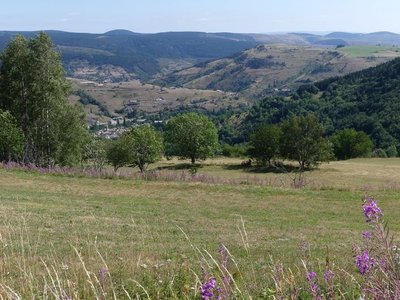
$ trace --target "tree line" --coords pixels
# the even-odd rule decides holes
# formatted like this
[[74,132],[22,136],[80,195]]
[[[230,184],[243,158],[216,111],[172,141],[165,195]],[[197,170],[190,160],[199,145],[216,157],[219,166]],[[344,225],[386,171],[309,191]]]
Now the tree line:
[[[312,115],[300,116],[293,115],[281,123],[273,125],[265,124],[258,127],[251,133],[246,151],[240,154],[249,157],[255,161],[256,165],[263,166],[283,166],[281,161],[286,160],[298,162],[298,170],[302,171],[317,167],[320,163],[330,161],[336,158],[345,159],[371,155],[373,147],[373,142],[365,133],[351,129],[347,129],[337,132],[334,136],[325,137],[325,129],[316,116]],[[102,160],[111,164],[115,171],[124,166],[138,167],[142,173],[146,170],[148,165],[159,160],[164,156],[168,158],[174,156],[184,159],[189,159],[193,166],[198,161],[223,153],[219,143],[217,129],[211,120],[204,115],[195,113],[183,113],[170,119],[164,129],[163,134],[152,127],[144,125],[130,129],[117,139],[103,145],[105,149],[102,153]],[[97,157],[92,157],[95,162]]]
[[329,137],[325,137],[325,128],[315,115],[310,114],[302,116],[291,115],[285,120],[278,124],[271,125],[267,124],[260,125],[250,134],[247,153],[250,157],[254,159],[258,165],[265,166],[273,166],[278,159],[290,160],[298,162],[298,168],[302,171],[318,166],[321,162],[327,162],[336,159],[344,160],[352,158],[370,156],[373,149],[373,143],[370,137],[363,132],[348,128],[340,131]]

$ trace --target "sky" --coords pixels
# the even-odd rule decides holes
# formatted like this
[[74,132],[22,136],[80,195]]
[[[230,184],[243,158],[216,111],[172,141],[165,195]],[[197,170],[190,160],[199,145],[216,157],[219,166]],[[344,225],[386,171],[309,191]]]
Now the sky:
[[400,0],[276,0],[120,0],[62,0],[12,0],[2,0],[0,12],[0,30],[24,31],[39,30],[59,30],[75,32],[103,33],[115,29],[127,29],[135,32],[146,33],[173,31],[237,32],[237,33],[302,32],[329,32],[333,31],[362,32],[390,31],[400,33],[400,21],[398,17],[400,6]]

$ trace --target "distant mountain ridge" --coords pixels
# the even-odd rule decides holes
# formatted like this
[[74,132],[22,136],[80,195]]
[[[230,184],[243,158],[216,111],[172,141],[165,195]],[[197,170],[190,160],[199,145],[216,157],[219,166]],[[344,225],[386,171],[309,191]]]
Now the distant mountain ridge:
[[333,32],[315,39],[316,40],[311,41],[315,44],[321,43],[325,43],[331,39],[338,39],[343,41],[347,45],[383,45],[385,46],[400,45],[400,34],[384,31],[380,31],[382,32],[362,33],[335,32]]
[[110,35],[108,36],[115,35],[139,35],[140,33],[133,32],[128,30],[120,29],[116,29],[114,30],[109,31],[103,34],[106,35]]
[[[211,33],[205,32],[182,32],[138,33],[123,29],[116,29],[101,34],[68,32],[53,30],[46,31],[51,37],[55,45],[61,52],[64,64],[69,76],[97,80],[126,80],[134,78],[145,80],[151,79],[156,76],[189,67],[201,62],[228,57],[263,44],[274,44],[304,46],[313,46],[329,48],[346,45],[400,45],[400,34],[388,32],[378,32],[365,34],[359,33],[334,32],[323,35],[308,33],[267,34],[248,34],[224,32]],[[0,50],[5,48],[11,39],[18,34],[28,37],[36,35],[39,31],[0,31]]]
[[[163,64],[178,61],[189,61],[193,63],[228,56],[260,44],[253,38],[246,35],[226,33],[184,32],[170,32],[150,34],[140,34],[125,30],[113,30],[103,34],[75,33],[51,30],[47,32],[60,51],[68,73],[73,75],[75,70],[79,68],[109,65],[122,68],[133,77],[146,79],[162,71]],[[7,46],[10,40],[18,34],[28,37],[36,35],[38,31],[32,32],[1,31],[0,36],[0,50]]]
[[274,41],[278,43],[300,45],[330,45],[334,46],[341,45],[375,45],[379,44],[385,46],[400,45],[400,34],[382,31],[381,32],[365,33],[334,32],[322,35],[318,34],[295,32],[284,34],[252,34],[255,40],[268,43]]

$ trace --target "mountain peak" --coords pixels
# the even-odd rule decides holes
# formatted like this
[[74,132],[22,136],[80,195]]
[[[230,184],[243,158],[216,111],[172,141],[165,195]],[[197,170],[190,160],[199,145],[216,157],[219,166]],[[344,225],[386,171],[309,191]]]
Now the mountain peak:
[[112,30],[105,33],[105,35],[114,36],[131,35],[129,36],[134,35],[139,35],[139,33],[136,33],[129,30],[121,29],[115,29],[117,30]]

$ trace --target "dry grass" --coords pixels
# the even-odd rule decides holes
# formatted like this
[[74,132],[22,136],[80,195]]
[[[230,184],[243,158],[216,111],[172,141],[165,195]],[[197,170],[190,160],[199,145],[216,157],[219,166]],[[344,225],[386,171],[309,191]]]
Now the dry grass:
[[[351,191],[364,190],[387,190],[398,191],[400,188],[400,158],[388,158],[384,159],[378,158],[362,158],[343,161],[335,161],[328,164],[322,164],[318,169],[305,173],[309,188],[322,189],[353,190]],[[290,187],[291,174],[284,173],[279,170],[265,170],[261,168],[241,166],[241,164],[247,160],[246,158],[219,158],[209,159],[199,164],[198,173],[222,178],[239,179],[257,182],[262,180],[269,182],[278,187],[281,186]],[[185,161],[174,159],[172,160],[165,160],[151,167],[155,168],[175,169],[190,163]]]
[[[133,297],[146,298],[146,292],[153,298],[193,298],[198,283],[196,276],[201,277],[201,262],[211,262],[199,254],[207,256],[203,249],[215,256],[220,243],[224,243],[235,257],[242,277],[237,278],[240,289],[256,297],[270,282],[265,274],[271,267],[271,256],[295,267],[300,257],[298,248],[302,240],[308,241],[316,265],[324,265],[326,253],[338,267],[353,271],[352,244],[360,239],[359,234],[365,227],[360,211],[360,197],[363,193],[361,186],[375,182],[377,187],[390,182],[398,182],[400,165],[396,159],[362,159],[343,162],[334,162],[309,175],[324,182],[329,179],[330,189],[307,188],[300,190],[251,185],[217,185],[200,183],[84,178],[40,174],[29,172],[0,170],[0,254],[0,296],[7,297],[3,284],[20,293],[23,300],[35,294],[43,296],[43,282],[47,282],[49,299],[56,299],[53,289],[66,291],[75,299],[96,298],[103,299],[101,287],[96,276],[99,270],[106,267],[113,280],[107,280],[107,298],[113,298],[112,290],[118,299],[129,299],[124,290]],[[396,221],[400,216],[400,205],[397,192],[375,188],[373,193],[379,200],[394,233],[400,232],[400,226]],[[217,159],[199,170],[208,174],[243,177],[245,170],[227,170],[226,166],[238,161]],[[247,238],[243,238],[242,217],[245,223]],[[279,174],[258,174],[253,176],[284,176]],[[172,162],[162,162],[164,166]],[[60,276],[58,285],[56,275]]]

